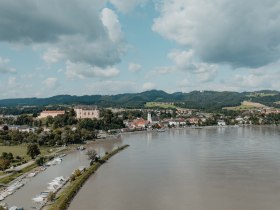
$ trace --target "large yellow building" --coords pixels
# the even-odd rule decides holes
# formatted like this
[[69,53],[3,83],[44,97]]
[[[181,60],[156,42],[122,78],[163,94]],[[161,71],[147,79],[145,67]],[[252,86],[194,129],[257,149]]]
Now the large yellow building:
[[38,117],[40,119],[50,117],[56,117],[56,116],[65,114],[65,111],[50,111],[44,110],[46,111],[42,111]]

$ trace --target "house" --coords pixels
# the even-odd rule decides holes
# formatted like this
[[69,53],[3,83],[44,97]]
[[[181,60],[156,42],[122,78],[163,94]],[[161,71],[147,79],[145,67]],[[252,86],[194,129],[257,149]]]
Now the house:
[[29,132],[27,133],[31,132],[35,132],[36,130],[37,129],[26,125],[21,126],[17,125],[8,125],[9,130],[14,131],[25,132]]
[[224,120],[218,120],[217,122],[218,126],[226,126],[226,124]]
[[45,110],[46,111],[42,111],[38,117],[40,119],[50,117],[55,117],[59,115],[64,115],[65,113],[65,111],[64,110],[60,111],[62,110],[51,111]]
[[192,118],[188,118],[189,123],[194,125],[198,125],[199,123],[199,118],[194,117]]
[[235,118],[235,122],[236,121],[240,124],[241,124],[245,123],[244,119],[241,117],[239,116]]
[[148,123],[147,121],[142,118],[138,118],[134,120],[133,120],[131,124],[132,127],[135,128],[145,128]]
[[35,132],[36,129],[29,126],[19,126],[18,129],[19,132],[29,132],[27,133],[31,132]]
[[98,106],[78,106],[74,108],[74,110],[76,114],[76,118],[79,119],[99,119],[100,117],[100,110],[96,107]]

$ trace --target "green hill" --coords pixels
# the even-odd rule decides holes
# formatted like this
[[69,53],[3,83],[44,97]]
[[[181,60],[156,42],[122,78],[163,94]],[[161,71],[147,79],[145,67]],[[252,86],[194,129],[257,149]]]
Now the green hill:
[[171,102],[178,103],[180,107],[197,109],[214,110],[221,109],[224,107],[230,107],[239,106],[244,101],[250,101],[263,104],[267,106],[280,106],[280,105],[274,102],[280,102],[280,92],[267,90],[251,92],[241,92],[243,93],[225,91],[221,92],[215,91],[194,91],[187,93],[178,92],[170,94],[160,90],[152,90],[140,93],[136,93],[112,95],[86,95],[82,96],[60,95],[47,98],[28,98],[6,99],[0,100],[0,106],[3,107],[28,106],[37,106],[60,105],[74,105],[81,104],[90,105],[88,104],[97,105],[103,107],[113,107],[136,108],[144,108],[147,102]]

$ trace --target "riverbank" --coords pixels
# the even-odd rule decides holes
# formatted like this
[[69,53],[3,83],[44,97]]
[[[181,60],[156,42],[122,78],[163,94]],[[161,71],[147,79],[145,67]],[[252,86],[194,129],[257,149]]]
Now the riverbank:
[[96,162],[86,170],[83,174],[78,177],[73,181],[69,183],[67,187],[64,188],[62,192],[58,192],[58,196],[54,202],[48,206],[47,206],[42,209],[57,210],[62,210],[67,209],[68,206],[71,201],[78,192],[79,190],[84,184],[91,175],[96,172],[98,168],[113,156],[119,152],[123,150],[129,146],[130,145],[125,145],[120,147],[119,147],[111,152],[107,154],[106,154],[97,162]]

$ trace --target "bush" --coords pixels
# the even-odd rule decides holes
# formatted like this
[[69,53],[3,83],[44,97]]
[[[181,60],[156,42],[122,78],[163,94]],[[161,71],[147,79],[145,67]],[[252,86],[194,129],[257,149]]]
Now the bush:
[[76,178],[74,174],[73,173],[70,177],[70,182],[76,181],[75,180]]
[[38,166],[40,166],[44,165],[45,161],[45,158],[43,157],[38,157],[35,161]]
[[74,173],[75,177],[79,177],[81,175],[81,171],[78,169],[74,171]]
[[51,192],[50,192],[47,197],[47,201],[51,202],[55,200],[55,193]]

